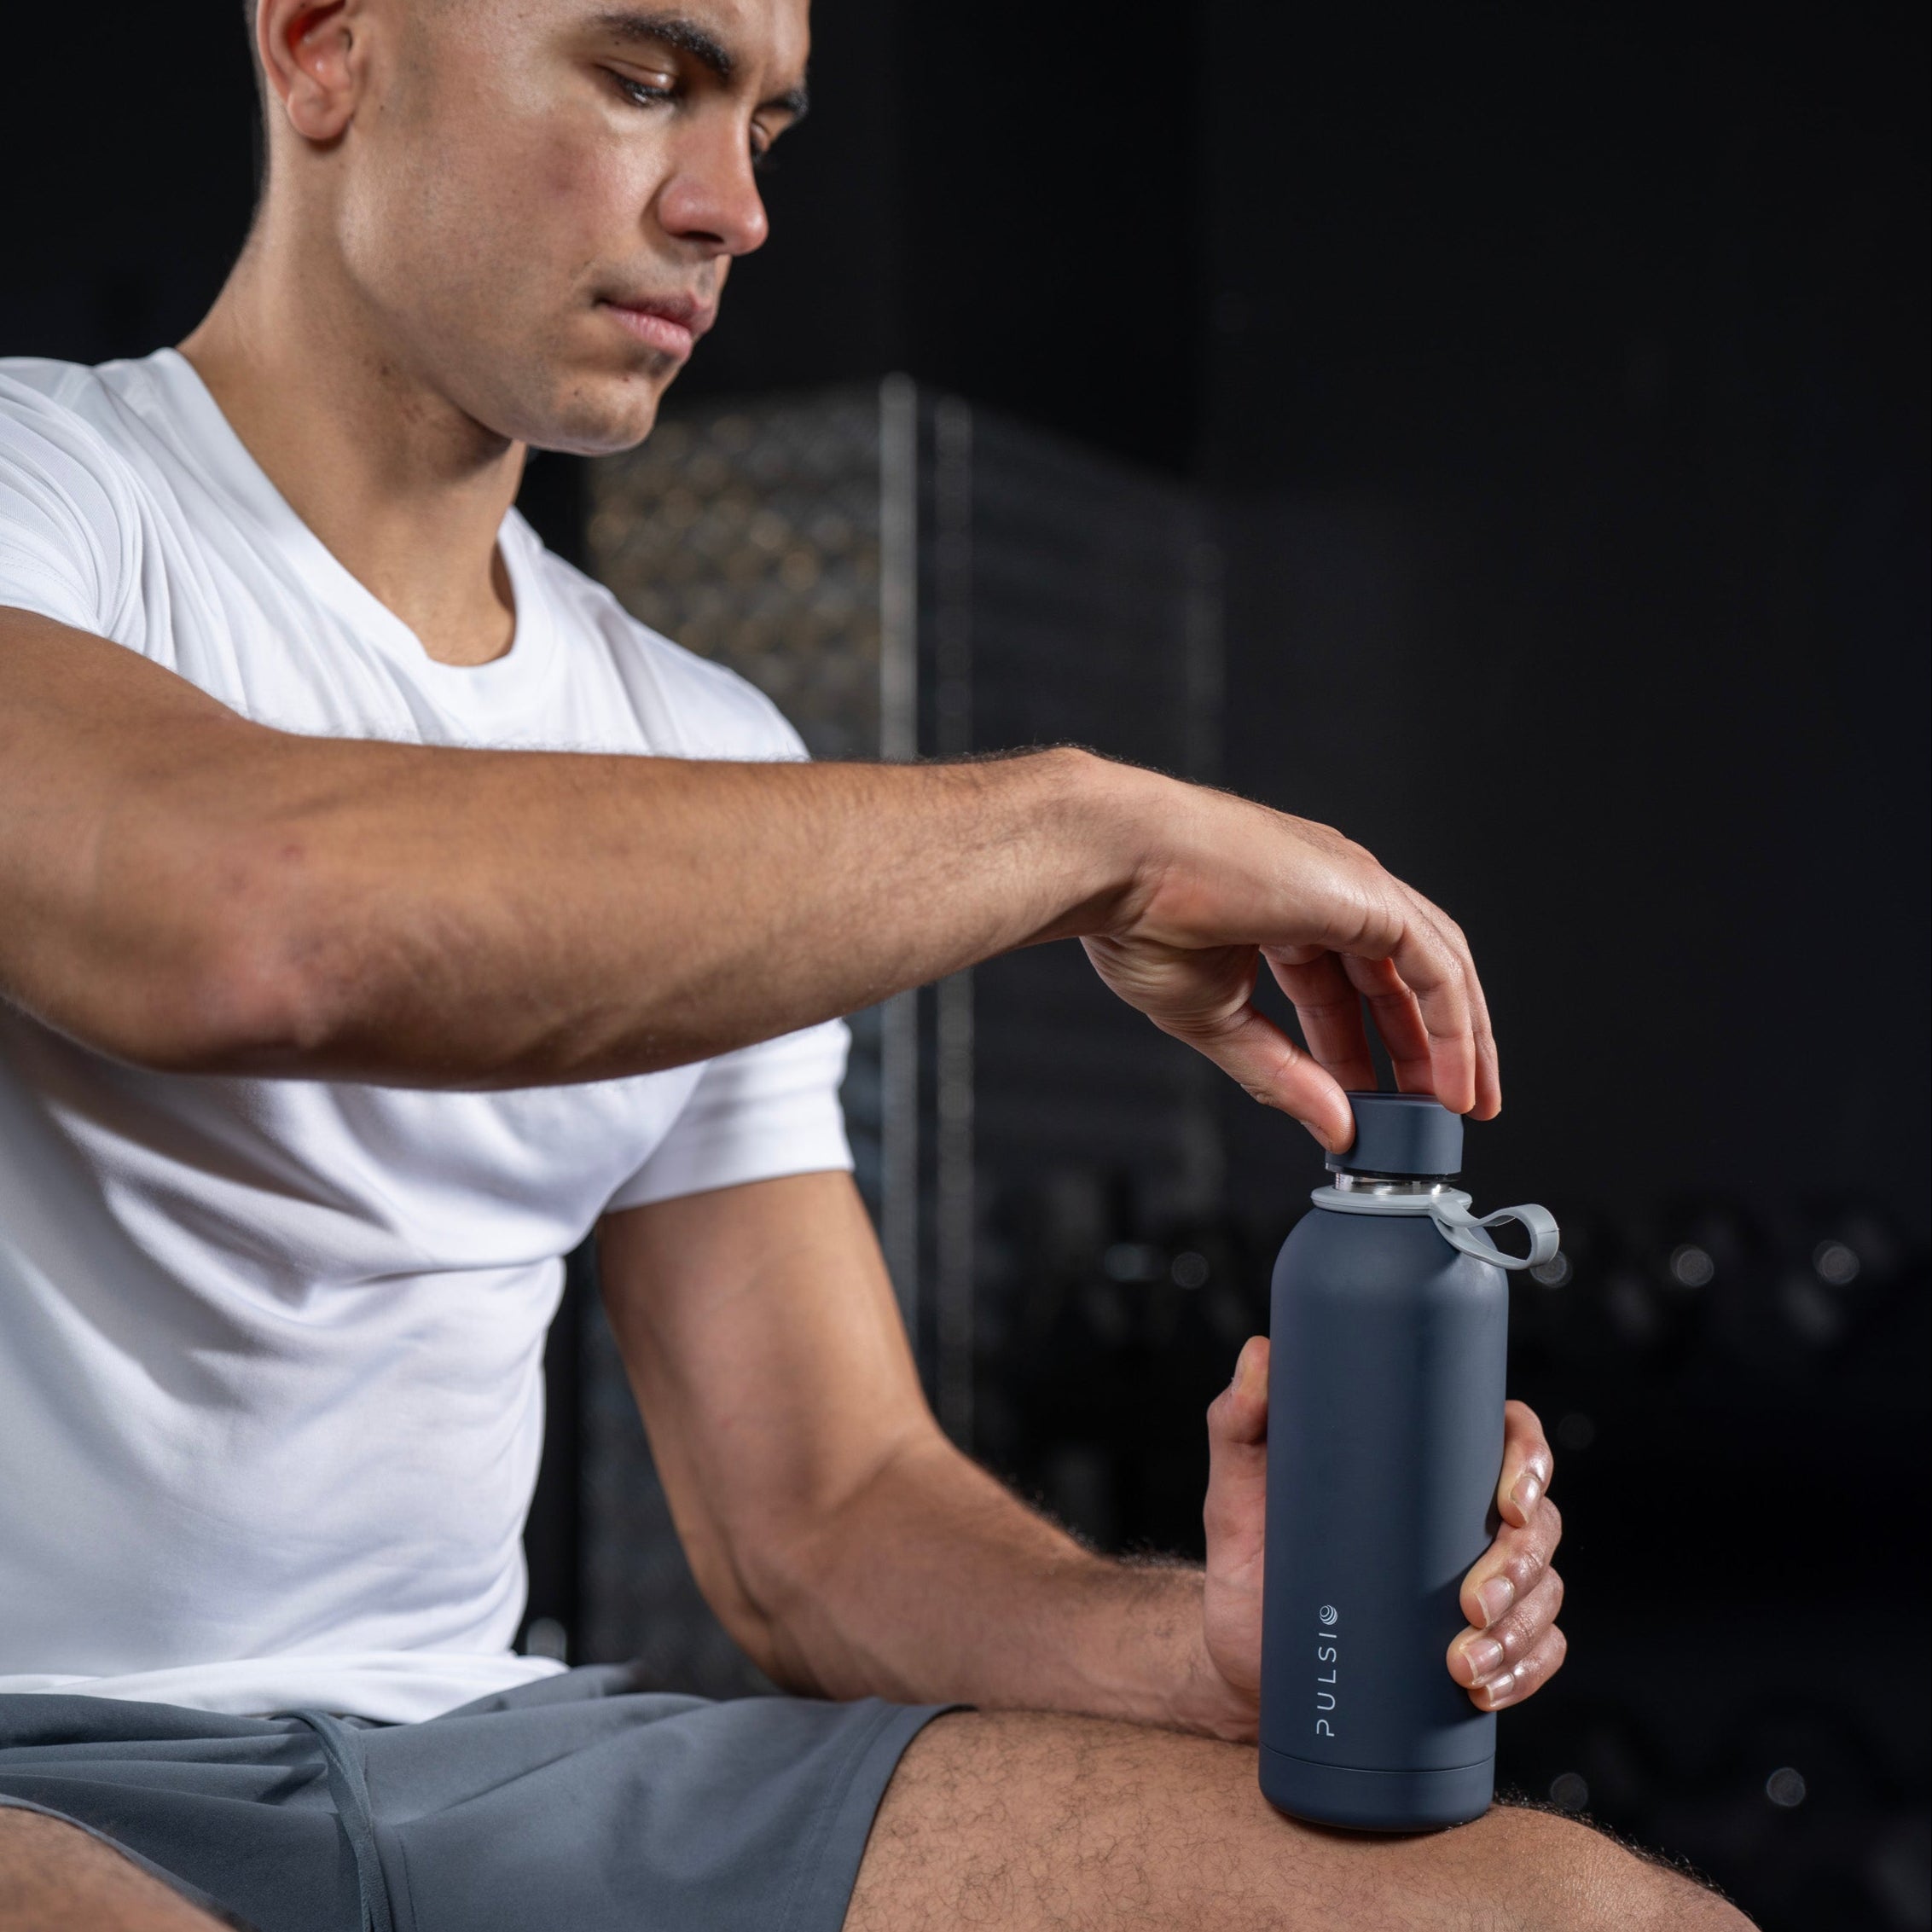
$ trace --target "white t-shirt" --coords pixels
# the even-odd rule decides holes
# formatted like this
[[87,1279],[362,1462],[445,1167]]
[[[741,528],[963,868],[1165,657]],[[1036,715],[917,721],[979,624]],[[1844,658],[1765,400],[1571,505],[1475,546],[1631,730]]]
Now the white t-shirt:
[[[309,1706],[413,1720],[559,1668],[511,1653],[525,1590],[520,1540],[543,1431],[541,1355],[567,1252],[603,1212],[767,1177],[850,1166],[838,1098],[846,1034],[834,1023],[673,1071],[586,1085],[490,1094],[415,1092],[345,1083],[153,1074],[103,1058],[0,1003],[0,1691],[73,1690],[239,1712]],[[185,360],[167,351],[101,368],[0,360],[0,600],[123,643],[258,722],[297,733],[429,743],[780,760],[804,756],[798,739],[762,693],[639,625],[602,589],[548,552],[513,512],[499,535],[517,611],[513,648],[479,668],[444,666],[331,554],[272,487]]]

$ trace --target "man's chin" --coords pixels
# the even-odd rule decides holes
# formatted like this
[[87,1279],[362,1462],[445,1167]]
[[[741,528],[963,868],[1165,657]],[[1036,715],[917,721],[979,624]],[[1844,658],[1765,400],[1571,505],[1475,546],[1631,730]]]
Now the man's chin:
[[559,379],[541,407],[518,412],[525,421],[511,434],[533,449],[588,456],[615,454],[633,448],[644,440],[654,426],[662,395],[670,379],[670,374],[579,371]]

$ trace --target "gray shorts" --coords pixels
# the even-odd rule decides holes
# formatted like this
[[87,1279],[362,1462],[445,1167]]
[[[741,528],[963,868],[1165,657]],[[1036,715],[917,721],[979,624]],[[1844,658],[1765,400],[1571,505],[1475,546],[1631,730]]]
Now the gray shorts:
[[386,1725],[314,1713],[243,1719],[157,1704],[61,1695],[0,1695],[0,1801],[52,1813],[105,1837],[192,1898],[259,1932],[838,1932],[876,1808],[902,1753],[922,1726],[948,1707],[759,1697],[724,1703],[635,1690],[629,1668],[599,1665],[537,1682],[418,1724]]

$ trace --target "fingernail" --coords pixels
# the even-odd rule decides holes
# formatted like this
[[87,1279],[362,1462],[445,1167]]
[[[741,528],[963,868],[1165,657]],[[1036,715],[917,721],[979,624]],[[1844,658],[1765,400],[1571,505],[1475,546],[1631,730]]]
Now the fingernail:
[[1483,1612],[1484,1627],[1493,1627],[1511,1608],[1516,1598],[1515,1587],[1506,1576],[1490,1578],[1478,1591],[1478,1599]]
[[1488,1697],[1492,1707],[1508,1697],[1516,1687],[1516,1671],[1511,1668],[1484,1681],[1477,1687]]
[[1464,1656],[1471,1667],[1474,1681],[1480,1683],[1499,1669],[1506,1660],[1503,1645],[1493,1639],[1482,1639],[1465,1646]]
[[1525,1471],[1510,1493],[1511,1500],[1525,1515],[1533,1510],[1542,1492],[1542,1482],[1535,1471]]

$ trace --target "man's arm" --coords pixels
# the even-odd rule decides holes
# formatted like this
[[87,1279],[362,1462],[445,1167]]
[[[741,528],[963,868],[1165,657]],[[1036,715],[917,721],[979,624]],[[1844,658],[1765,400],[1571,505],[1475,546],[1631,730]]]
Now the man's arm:
[[[608,1216],[600,1233],[604,1299],[645,1420],[675,1523],[705,1597],[740,1645],[775,1682],[805,1693],[1076,1711],[1214,1728],[1202,1638],[1199,1577],[1176,1570],[1131,1570],[1089,1552],[1020,1503],[947,1441],[923,1398],[887,1275],[864,1208],[846,1175],[822,1173],[722,1190]],[[1188,1690],[1204,1694],[1200,1711],[1179,1708]]]
[[[1077,934],[1114,989],[1335,1146],[1353,1131],[1340,1087],[1374,1084],[1360,1010],[1366,994],[1405,1084],[1485,1116],[1500,1105],[1493,1045],[1469,949],[1453,923],[1337,833],[1234,798],[1070,751],[948,766],[757,764],[439,748],[305,737],[260,728],[131,652],[27,612],[0,611],[0,994],[98,1049],[160,1069],[361,1078],[421,1086],[498,1087],[605,1078],[682,1064],[849,1011],[1012,947]],[[1250,1000],[1262,956],[1301,1007],[1311,1053],[1297,1049]]]
[[[943,1438],[923,1400],[871,1225],[846,1175],[813,1175],[722,1190],[609,1216],[600,1238],[605,1301],[641,1407],[675,1522],[705,1597],[746,1651],[780,1685],[805,1692],[1085,1713],[1251,1739],[1257,1711],[1266,1370],[1255,1343],[1213,1419],[1209,1571],[1127,1565],[1094,1554],[1028,1509]],[[1513,1580],[1513,1622],[1496,1626],[1509,1656],[1508,1682],[1476,1694],[1485,1709],[1528,1693],[1561,1661],[1560,1638],[1549,1626],[1561,1594],[1547,1561],[1557,1525],[1546,1498],[1549,1453],[1526,1410],[1513,1416],[1505,1496],[1534,1464],[1537,1493],[1505,1504],[1503,1533],[1465,1585],[1465,1602],[1492,1622],[1476,1592],[1498,1573]],[[1448,1661],[1459,1682],[1474,1683],[1465,1654],[1485,1633],[1471,1629]]]

